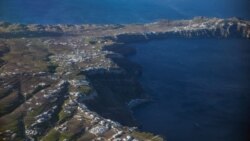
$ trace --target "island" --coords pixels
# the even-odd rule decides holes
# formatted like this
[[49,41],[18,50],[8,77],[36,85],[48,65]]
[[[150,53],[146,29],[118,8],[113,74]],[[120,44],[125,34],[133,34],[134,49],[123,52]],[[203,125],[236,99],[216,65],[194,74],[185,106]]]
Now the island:
[[145,93],[138,80],[142,72],[140,65],[128,60],[127,56],[132,55],[136,53],[135,49],[124,45],[136,42],[142,42],[159,39],[178,38],[250,38],[250,21],[234,18],[226,19],[199,17],[189,20],[177,20],[175,21],[163,20],[157,22],[145,24],[127,24],[105,25],[86,24],[82,25],[59,24],[53,25],[27,24],[0,22],[0,140],[16,140],[69,141],[73,140],[82,141],[95,140],[106,141],[142,141],[146,140],[157,141],[167,140],[167,138],[140,130],[136,121],[133,117],[132,108],[142,103],[150,101],[150,97]]

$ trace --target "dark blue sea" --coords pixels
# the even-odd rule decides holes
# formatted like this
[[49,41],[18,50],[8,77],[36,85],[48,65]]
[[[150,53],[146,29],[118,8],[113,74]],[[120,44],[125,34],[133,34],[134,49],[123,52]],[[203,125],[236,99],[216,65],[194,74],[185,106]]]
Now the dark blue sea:
[[[211,39],[198,39],[194,40],[176,39],[170,39],[166,40],[156,41],[132,45],[137,49],[137,55],[130,58],[143,66],[143,73],[140,80],[147,93],[151,96],[154,101],[149,104],[141,106],[135,109],[134,114],[136,118],[144,130],[163,135],[170,141],[247,141],[246,135],[249,134],[250,92],[250,42],[246,40],[236,39],[225,40]],[[225,18],[232,17],[237,17],[245,19],[250,19],[249,9],[250,5],[250,0],[0,0],[0,20],[22,23],[34,23],[43,24],[66,23],[76,24],[85,23],[95,23],[99,24],[108,23],[118,24],[123,23],[139,23],[152,22],[161,19],[189,19],[195,16],[201,16]]]
[[250,0],[0,0],[0,20],[10,21],[11,22],[34,23],[108,23],[134,23],[151,22],[160,19],[188,19],[197,16],[202,16],[226,18],[235,16],[237,17],[250,19],[249,8],[250,4]]
[[141,80],[145,90],[153,97],[153,102],[149,104],[140,106],[134,110],[135,116],[143,129],[166,136],[169,141],[247,141],[247,135],[249,138],[250,115],[250,41],[238,39],[226,39],[222,40],[214,39],[195,39],[191,40],[183,39],[170,39],[161,41],[153,41],[148,43],[132,44],[137,50],[137,54],[130,59],[142,65],[143,69]]

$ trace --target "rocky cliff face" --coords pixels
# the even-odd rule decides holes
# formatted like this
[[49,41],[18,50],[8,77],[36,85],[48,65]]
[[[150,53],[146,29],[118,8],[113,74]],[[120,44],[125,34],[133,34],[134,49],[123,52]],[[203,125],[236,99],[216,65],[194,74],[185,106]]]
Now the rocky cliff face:
[[163,20],[158,22],[146,24],[140,24],[118,25],[60,25],[42,25],[32,24],[34,25],[13,24],[5,22],[0,23],[0,38],[18,37],[23,36],[32,37],[36,36],[40,37],[45,36],[58,36],[67,35],[72,36],[81,35],[99,37],[103,37],[108,39],[112,39],[118,41],[136,41],[161,38],[178,37],[192,38],[197,37],[199,38],[204,37],[214,37],[218,38],[237,37],[250,38],[250,22],[235,18],[226,19],[210,18],[201,17],[197,17],[191,20],[181,20],[173,21]]
[[[98,72],[94,71],[94,72],[90,71],[84,72],[87,76],[93,85],[97,92],[100,97],[86,102],[89,107],[93,110],[96,111],[105,117],[113,119],[123,124],[123,125],[136,126],[137,124],[131,113],[131,111],[128,105],[132,99],[145,99],[145,100],[149,99],[143,90],[140,84],[137,79],[140,75],[143,69],[137,64],[122,56],[129,56],[136,53],[134,48],[129,47],[125,47],[124,44],[114,44],[103,47],[103,50],[107,51],[111,51],[116,53],[112,55],[108,55],[105,57],[109,58],[122,69],[111,70],[107,71],[103,70]],[[116,54],[121,56],[117,57]]]
[[151,30],[147,30],[144,32],[129,32],[107,37],[108,38],[116,41],[117,42],[123,42],[125,43],[142,41],[149,40],[169,38],[245,38],[249,39],[250,37],[250,25],[248,21],[242,21],[238,19],[226,19],[228,20],[217,19],[197,18],[192,20],[186,21],[162,21],[150,24],[143,25],[145,26],[143,27],[147,27]]

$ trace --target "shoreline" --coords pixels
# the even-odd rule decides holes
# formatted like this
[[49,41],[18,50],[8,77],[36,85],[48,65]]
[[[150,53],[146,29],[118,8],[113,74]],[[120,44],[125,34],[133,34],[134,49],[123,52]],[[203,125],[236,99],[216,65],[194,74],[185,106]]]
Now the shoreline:
[[[1,101],[3,113],[0,118],[0,122],[5,123],[0,129],[1,135],[7,138],[24,138],[31,137],[22,131],[26,130],[28,134],[38,133],[27,129],[32,129],[39,130],[39,134],[30,136],[39,139],[57,136],[58,139],[69,133],[69,139],[77,138],[80,139],[86,138],[95,139],[103,136],[108,139],[114,136],[131,136],[142,140],[155,138],[155,135],[129,130],[129,126],[135,125],[134,119],[128,104],[133,106],[139,104],[149,97],[145,92],[138,80],[143,70],[140,65],[128,59],[127,56],[136,54],[135,48],[122,46],[134,42],[156,40],[154,39],[183,38],[191,39],[194,38],[231,38],[233,37],[250,39],[250,22],[233,18],[229,19],[205,18],[203,17],[190,20],[168,21],[161,21],[147,24],[115,25],[46,25],[30,24],[26,25],[22,24],[0,23],[0,35],[1,47],[5,47],[1,55],[1,78]],[[116,129],[110,127],[109,120],[102,122],[92,114],[92,116],[82,111],[75,105],[74,101],[86,104],[88,108],[106,119],[112,119],[112,121],[118,121],[127,126],[122,126]],[[44,126],[40,123],[46,123],[54,127]],[[21,99],[17,105],[12,103]],[[156,137],[159,141],[164,139]],[[58,91],[62,87],[64,91]],[[29,100],[25,101],[28,96]]]

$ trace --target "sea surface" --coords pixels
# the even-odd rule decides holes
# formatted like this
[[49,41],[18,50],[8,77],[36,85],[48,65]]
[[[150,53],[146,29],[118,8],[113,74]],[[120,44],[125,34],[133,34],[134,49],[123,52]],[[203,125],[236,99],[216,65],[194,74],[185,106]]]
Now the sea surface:
[[[224,40],[210,39],[189,40],[181,39],[170,39],[166,40],[147,42],[132,45],[137,48],[137,54],[130,59],[142,65],[143,69],[143,74],[140,80],[146,91],[153,98],[154,102],[137,108],[134,112],[136,118],[141,124],[144,130],[163,135],[170,141],[244,141],[249,125],[249,118],[250,73],[250,45],[249,41],[237,39]],[[220,18],[237,17],[250,20],[250,16],[249,12],[250,0],[0,0],[0,20],[19,23],[27,23],[50,24],[61,23],[74,24],[89,23],[104,24],[139,23],[152,22],[162,19],[189,19],[197,16],[216,17]]]
[[97,24],[106,23],[139,23],[150,22],[162,19],[189,19],[195,16],[201,16],[225,18],[236,16],[241,18],[250,19],[249,9],[250,5],[250,0],[0,0],[0,20],[12,22],[31,23],[45,24],[64,23],[99,23]]
[[129,58],[143,66],[143,73],[140,81],[143,85],[146,92],[152,96],[153,102],[139,107],[134,110],[134,115],[144,130],[163,135],[170,141],[247,141],[247,135],[249,138],[250,115],[250,41],[238,39],[189,39],[167,39],[169,40],[155,41],[146,43],[132,44],[137,50],[137,54]]

